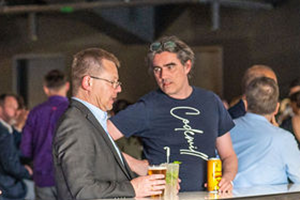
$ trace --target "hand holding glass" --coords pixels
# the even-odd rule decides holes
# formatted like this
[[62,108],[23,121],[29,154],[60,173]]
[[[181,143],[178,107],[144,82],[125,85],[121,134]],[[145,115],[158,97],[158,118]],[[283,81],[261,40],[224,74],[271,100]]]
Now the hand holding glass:
[[[148,173],[149,175],[156,174],[163,174],[166,178],[166,174],[167,168],[166,166],[158,165],[151,165],[153,166],[149,166],[148,169]],[[162,194],[157,195],[153,195],[151,196],[152,198],[161,197],[164,195],[164,191],[163,189]]]

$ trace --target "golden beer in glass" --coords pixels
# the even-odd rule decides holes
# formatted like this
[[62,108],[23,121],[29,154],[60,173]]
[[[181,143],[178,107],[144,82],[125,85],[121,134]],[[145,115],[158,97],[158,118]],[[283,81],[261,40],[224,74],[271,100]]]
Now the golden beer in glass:
[[[153,166],[149,166],[148,169],[148,173],[149,175],[156,174],[162,174],[166,177],[167,168],[166,166],[156,165],[151,165]],[[162,194],[155,195],[151,195],[151,198],[158,198],[163,197],[164,193],[164,189],[162,192]]]

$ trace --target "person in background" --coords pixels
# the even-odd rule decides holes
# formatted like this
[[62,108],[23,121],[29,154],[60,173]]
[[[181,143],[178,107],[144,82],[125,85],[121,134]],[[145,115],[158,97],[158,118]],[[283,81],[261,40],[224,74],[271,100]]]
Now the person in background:
[[[18,110],[17,111],[16,118],[13,123],[13,134],[15,139],[15,143],[17,147],[18,150],[20,151],[20,145],[22,137],[22,130],[24,126],[28,116],[29,112],[29,111],[26,107],[24,100],[22,96],[18,95],[17,98],[19,106]],[[21,153],[21,151],[20,154],[22,157]]]
[[68,107],[69,103],[67,96],[67,93],[69,89],[69,83],[64,73],[59,70],[52,70],[45,75],[43,85],[44,91],[48,98],[48,100],[32,109],[29,114],[27,121],[23,129],[21,147],[22,155],[25,157],[33,160],[33,179],[35,183],[35,190],[36,200],[53,200],[57,199],[57,193],[55,188],[54,169],[52,155],[52,142],[55,128],[58,120]]
[[[174,36],[160,38],[161,39],[151,44],[147,57],[149,66],[160,89],[151,92],[142,97],[138,102],[121,111],[115,116],[108,121],[108,128],[109,132],[115,140],[124,136],[128,137],[134,135],[142,138],[145,156],[151,165],[163,163],[167,162],[166,155],[166,149],[170,149],[170,162],[177,161],[182,162],[180,166],[181,191],[196,191],[205,190],[204,186],[206,182],[207,172],[207,162],[208,158],[215,157],[216,147],[223,163],[223,174],[222,179],[219,184],[220,187],[219,192],[231,192],[233,186],[231,182],[234,178],[237,171],[237,159],[232,147],[229,130],[234,126],[232,120],[219,97],[214,93],[190,85],[188,77],[194,63],[194,54],[191,48],[181,40]],[[148,163],[127,157],[133,170],[140,174],[146,174]]]
[[300,78],[296,78],[290,83],[289,90],[289,96],[281,101],[280,114],[277,116],[279,124],[284,128],[292,132],[293,132],[291,126],[292,128],[291,121],[292,117],[294,116],[294,112],[291,106],[291,99],[288,97],[290,97],[295,93],[300,91]]
[[111,110],[118,93],[121,92],[121,84],[119,81],[118,68],[120,65],[118,59],[112,54],[100,48],[91,48],[78,52],[74,57],[72,67],[72,80],[73,96],[69,107],[60,120],[55,135],[53,142],[53,153],[56,183],[59,200],[112,198],[131,197],[143,197],[162,193],[165,186],[164,174],[160,174],[138,177],[130,169],[127,163],[114,142],[107,132],[107,111]]
[[229,104],[227,100],[226,99],[222,99],[222,102],[225,108],[225,109],[229,109]]
[[[238,102],[238,103],[228,109],[228,111],[232,118],[235,119],[245,115],[247,110],[247,104],[245,96],[245,90],[250,82],[256,78],[261,77],[267,77],[271,78],[277,82],[277,78],[275,73],[269,66],[263,65],[253,65],[253,66],[247,69],[243,77],[242,82],[242,89],[243,93],[242,97]],[[275,118],[273,119],[274,123],[275,125],[276,123]]]
[[289,96],[295,93],[300,91],[300,77],[295,79],[291,82],[291,83],[289,87]]
[[293,133],[296,138],[298,143],[298,147],[300,148],[300,91],[294,93],[292,93],[289,98],[290,100],[290,105],[292,109],[293,113],[293,115],[288,117],[288,118],[283,121],[280,127],[287,130],[292,133]]
[[[115,141],[120,150],[125,153],[137,159],[141,159],[142,157],[142,145],[140,139],[140,138],[133,136],[132,137],[126,138],[124,137],[119,139]],[[123,110],[131,104],[130,102],[124,99],[120,99],[120,100],[115,101],[113,105],[113,108],[110,113],[111,115],[112,117],[120,111]]]
[[251,187],[257,185],[263,185],[286,184],[290,181],[294,183],[300,183],[300,152],[294,137],[287,131],[281,128],[275,126],[271,124],[272,119],[277,112],[279,107],[278,99],[279,97],[279,90],[277,84],[273,79],[265,77],[261,77],[253,80],[246,88],[246,92],[245,94],[248,107],[246,115],[235,120],[234,121],[236,125],[231,131],[231,135],[233,146],[238,158],[238,172],[234,181],[235,187]]
[[20,159],[20,155],[16,145],[13,133],[13,128],[12,126],[16,120],[18,108],[19,108],[17,96],[13,94],[2,94],[0,97],[0,189],[2,192],[2,196],[3,200],[15,200],[32,199],[34,198],[29,190],[27,185],[29,182],[25,183],[25,179],[30,179],[32,174],[32,170],[29,166],[21,164]]
[[17,96],[19,107],[17,112],[17,116],[16,118],[13,126],[18,132],[22,132],[22,130],[24,126],[28,116],[29,112],[29,111],[26,106],[24,100],[25,99],[21,96],[19,95]]

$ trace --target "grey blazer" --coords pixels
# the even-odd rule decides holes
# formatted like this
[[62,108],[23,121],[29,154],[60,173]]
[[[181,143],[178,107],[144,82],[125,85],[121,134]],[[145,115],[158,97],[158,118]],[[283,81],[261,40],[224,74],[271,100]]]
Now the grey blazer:
[[134,197],[135,193],[133,187],[130,182],[136,175],[132,172],[124,158],[124,166],[122,163],[114,147],[109,138],[100,124],[88,108],[76,100],[72,100],[69,108],[59,121],[53,141],[53,156],[55,168],[55,177],[59,200],[88,199],[127,197]]

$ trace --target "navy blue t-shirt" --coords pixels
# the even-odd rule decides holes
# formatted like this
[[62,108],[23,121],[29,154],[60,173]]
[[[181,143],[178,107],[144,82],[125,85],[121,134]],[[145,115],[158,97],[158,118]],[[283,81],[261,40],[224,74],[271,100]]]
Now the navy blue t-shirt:
[[170,147],[170,162],[177,161],[183,162],[180,166],[181,191],[197,191],[204,190],[203,186],[206,181],[207,165],[207,159],[211,157],[215,157],[215,152],[216,138],[228,132],[234,125],[233,121],[224,107],[220,99],[214,93],[198,88],[193,87],[193,92],[188,98],[180,100],[172,98],[165,94],[160,90],[153,91],[143,97],[135,104],[120,112],[115,116],[110,119],[118,129],[127,137],[134,135],[142,138],[144,149],[144,153],[150,164],[160,164],[166,162],[166,152],[164,147]]

